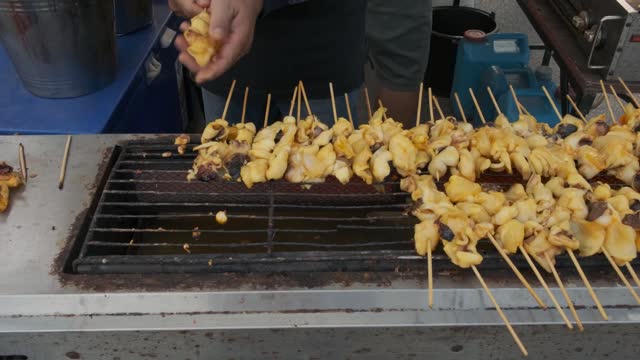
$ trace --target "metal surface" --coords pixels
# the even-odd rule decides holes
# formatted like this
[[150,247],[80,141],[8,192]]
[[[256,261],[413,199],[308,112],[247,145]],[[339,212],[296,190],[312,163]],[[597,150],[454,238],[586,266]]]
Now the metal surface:
[[[493,307],[472,274],[466,271],[435,269],[434,311],[427,309],[426,272],[362,273],[360,277],[334,273],[321,282],[322,274],[249,274],[234,276],[223,274],[173,274],[89,275],[63,274],[56,255],[65,249],[71,233],[77,231],[78,219],[91,203],[103,162],[109,153],[108,149],[131,136],[74,136],[64,191],[57,190],[57,177],[65,139],[61,136],[41,137],[0,137],[0,152],[9,163],[17,165],[17,145],[24,143],[30,173],[36,176],[13,196],[10,212],[0,216],[2,275],[0,279],[0,355],[28,355],[29,359],[68,358],[110,358],[132,359],[151,353],[170,358],[176,353],[192,359],[207,358],[214,352],[221,358],[289,358],[304,354],[309,358],[405,358],[435,350],[440,358],[482,357],[493,358],[516,356],[516,350]],[[627,356],[638,351],[638,342],[624,338],[639,332],[640,309],[611,269],[591,268],[585,269],[610,318],[609,322],[602,321],[589,295],[574,271],[564,268],[560,273],[586,327],[584,334],[567,331],[555,310],[541,310],[503,262],[505,271],[489,270],[484,264],[479,267],[497,299],[530,351],[532,358],[577,357],[585,354]],[[273,349],[277,354],[262,355],[254,351],[265,348]],[[544,292],[533,283],[543,300],[550,303]],[[368,341],[372,346],[349,347],[349,343],[361,345]],[[533,282],[532,272],[524,271],[525,276]]]
[[79,2],[74,0],[32,1],[0,0],[0,38],[25,86],[33,95],[49,98],[64,98],[77,97],[100,90],[113,81],[116,75],[116,50],[113,19],[113,0],[96,0]]
[[115,30],[117,35],[123,35],[140,29],[152,23],[153,19],[153,13],[152,0],[114,0],[115,20]]

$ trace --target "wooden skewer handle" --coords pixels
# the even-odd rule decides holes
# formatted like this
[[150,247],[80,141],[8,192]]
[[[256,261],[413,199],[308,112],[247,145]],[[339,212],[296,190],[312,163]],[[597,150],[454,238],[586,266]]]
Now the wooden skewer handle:
[[23,182],[26,184],[28,180],[28,172],[26,163],[26,159],[24,150],[24,146],[21,142],[18,147],[19,153],[19,159],[21,170],[21,174],[23,178]]
[[535,292],[527,280],[517,268],[506,253],[502,248],[492,234],[487,234],[489,239],[500,254],[507,263],[516,276],[525,287],[535,300],[542,309],[547,309],[547,306]]
[[582,322],[578,315],[573,303],[555,267],[548,253],[544,253],[547,262],[552,271],[552,273],[568,305],[573,316],[576,321],[577,328],[581,331],[585,330],[584,329]]
[[433,308],[433,277],[432,260],[432,256],[431,243],[430,240],[427,249],[428,277],[428,304],[429,308]]
[[59,189],[62,190],[64,186],[64,183],[66,175],[66,171],[69,154],[72,137],[71,135],[68,135],[66,143],[62,162],[61,169],[58,186]]
[[627,269],[631,275],[633,279],[636,284],[636,286],[640,288],[640,279],[630,263],[628,261],[625,265]]
[[567,252],[578,272],[589,293],[597,307],[600,313],[604,320],[608,320],[608,317],[601,303],[595,293],[590,283],[578,261],[572,249],[567,249]]
[[496,309],[511,335],[523,354],[527,357],[528,352],[513,328],[511,324],[502,310],[498,304],[489,288],[485,282],[483,278],[477,269],[473,264],[471,267],[474,273],[478,279]]
[[619,277],[624,284],[637,302],[639,305],[640,303],[640,298],[629,282],[625,275],[624,275],[619,267],[615,262],[605,247],[600,248],[604,254]]
[[537,268],[537,267],[531,258],[522,245],[520,245],[519,249],[523,255],[539,281],[545,290],[550,299],[551,299],[554,306],[569,329],[573,329],[573,325],[558,302],[556,297],[551,291],[549,287]]

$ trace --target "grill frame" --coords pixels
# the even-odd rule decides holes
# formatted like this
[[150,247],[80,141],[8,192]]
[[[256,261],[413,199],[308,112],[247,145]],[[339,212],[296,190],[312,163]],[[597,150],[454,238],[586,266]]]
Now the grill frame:
[[[223,273],[326,272],[399,271],[424,270],[426,259],[414,253],[412,235],[398,239],[398,225],[336,225],[334,229],[293,229],[276,227],[277,221],[290,221],[292,216],[280,217],[278,211],[285,207],[307,211],[312,209],[352,211],[356,209],[386,210],[393,209],[396,216],[339,218],[328,216],[309,217],[302,213],[298,217],[306,221],[325,223],[412,221],[412,225],[401,225],[401,229],[412,234],[415,219],[411,216],[399,216],[409,205],[406,201],[410,195],[399,191],[399,181],[395,180],[376,185],[366,185],[357,179],[343,186],[333,178],[322,184],[311,184],[311,191],[300,188],[305,184],[293,184],[281,181],[258,184],[251,190],[245,190],[243,184],[190,182],[186,181],[186,172],[195,156],[190,150],[197,144],[189,144],[186,155],[179,155],[168,140],[161,138],[154,140],[133,140],[122,143],[113,149],[88,216],[88,221],[75,238],[76,253],[68,258],[66,268],[69,272],[85,274],[164,273]],[[266,221],[266,228],[253,231],[266,234],[265,240],[249,245],[255,247],[263,247],[267,250],[260,253],[225,252],[185,253],[180,243],[156,242],[150,243],[136,242],[136,233],[182,234],[189,233],[194,229],[101,228],[100,221],[149,218],[158,220],[158,216],[151,214],[123,214],[121,209],[140,205],[158,208],[176,206],[183,208],[263,208],[267,213],[251,219]],[[312,233],[338,233],[347,229],[355,231],[392,231],[394,236],[385,242],[376,241],[352,243],[352,238],[340,236],[341,243],[322,244],[309,240]],[[166,247],[177,248],[179,252],[165,255],[121,254],[95,250]],[[505,264],[495,249],[486,242],[478,247],[484,257],[483,268],[504,268]],[[190,249],[197,250],[207,248],[230,249],[248,247],[242,241],[223,244],[209,245],[195,241],[190,243]],[[98,233],[121,235],[132,234],[133,244],[120,241],[110,244],[95,239]],[[482,181],[493,186],[506,186],[516,181],[516,177],[491,174]],[[434,253],[433,260],[438,269],[445,270],[456,268],[439,249]],[[273,241],[279,235],[287,232],[306,235],[302,238],[302,243]],[[201,229],[203,234],[251,234],[250,230]],[[580,260],[583,267],[604,267],[607,263],[598,256]],[[199,212],[192,214],[163,213],[160,217],[209,217],[213,223],[213,213]],[[311,249],[303,251],[274,251],[274,246],[303,246]],[[228,203],[224,201],[235,196],[253,198],[252,203]],[[557,268],[573,267],[570,261],[565,255],[557,257]],[[529,268],[520,254],[511,257],[518,268]],[[168,196],[187,196],[187,201],[176,202],[166,201]],[[173,180],[149,179],[159,174],[169,174]],[[202,197],[221,197],[222,202],[200,201]],[[129,202],[126,197],[134,195],[146,201],[135,203]],[[237,213],[229,212],[230,222],[241,218]],[[166,187],[176,185],[182,187],[175,191],[164,191]],[[117,196],[123,196],[125,201],[108,201]],[[171,150],[172,156],[165,159],[161,154]],[[323,190],[333,189],[333,192],[317,194],[319,188]],[[148,167],[142,170],[130,167],[134,165]],[[236,192],[223,191],[230,186],[235,188]],[[193,191],[189,192],[180,191],[183,186]],[[141,148],[149,151],[130,152]],[[137,190],[122,190],[128,186]],[[294,203],[288,203],[290,198],[295,198]],[[157,170],[157,166],[170,168]],[[447,180],[441,179],[440,186]]]

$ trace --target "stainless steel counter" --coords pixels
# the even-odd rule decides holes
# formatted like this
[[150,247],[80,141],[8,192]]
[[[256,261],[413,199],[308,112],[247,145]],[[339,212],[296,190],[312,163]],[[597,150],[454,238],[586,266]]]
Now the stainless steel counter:
[[[78,275],[60,276],[56,259],[67,243],[74,224],[91,201],[99,168],[109,147],[132,136],[107,135],[91,136],[73,137],[64,190],[58,190],[57,183],[65,140],[63,136],[0,137],[0,159],[18,167],[18,142],[25,145],[30,178],[27,185],[13,194],[10,211],[0,216],[0,354],[26,354],[29,359],[62,358],[138,358],[151,346],[162,355],[167,344],[177,344],[176,358],[252,358],[405,358],[412,354],[418,357],[434,351],[443,358],[520,356],[518,351],[489,300],[470,271],[451,274],[435,273],[435,309],[427,309],[426,280],[421,277],[392,276],[383,281],[327,281],[311,288],[302,281],[289,286],[261,284],[259,280],[238,282],[215,276],[160,275],[156,280],[165,286],[146,286],[148,279],[135,275],[129,277]],[[528,349],[532,358],[583,357],[585,353],[600,356],[607,354],[630,358],[640,350],[640,343],[635,340],[640,332],[640,309],[612,271],[608,272],[590,272],[597,292],[610,318],[608,322],[602,320],[574,271],[564,271],[562,275],[586,328],[584,333],[566,330],[555,309],[541,310],[511,273],[488,276],[486,280]],[[530,273],[524,273],[549,307],[551,303]],[[112,345],[101,343],[97,339],[111,339]],[[123,339],[133,339],[126,344],[112,344]],[[560,302],[565,304],[559,291],[553,289]]]

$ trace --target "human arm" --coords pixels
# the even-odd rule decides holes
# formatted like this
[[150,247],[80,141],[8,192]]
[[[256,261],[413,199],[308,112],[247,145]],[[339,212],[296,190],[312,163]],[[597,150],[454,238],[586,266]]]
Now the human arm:
[[[252,45],[256,21],[259,16],[265,16],[274,11],[284,7],[306,1],[282,0],[201,0],[197,5],[208,8],[211,16],[210,27],[210,36],[213,41],[222,44],[213,61],[204,67],[198,66],[194,59],[186,51],[188,46],[183,36],[179,36],[176,40],[176,46],[181,53],[178,58],[187,68],[196,74],[195,79],[198,84],[215,79],[231,68],[236,62],[250,51]],[[188,28],[188,23],[184,23],[181,27],[182,32]]]
[[169,0],[168,3],[170,9],[179,16],[186,18],[190,18],[196,15],[209,6],[210,0]]

